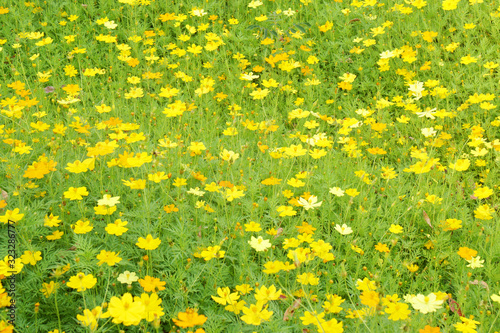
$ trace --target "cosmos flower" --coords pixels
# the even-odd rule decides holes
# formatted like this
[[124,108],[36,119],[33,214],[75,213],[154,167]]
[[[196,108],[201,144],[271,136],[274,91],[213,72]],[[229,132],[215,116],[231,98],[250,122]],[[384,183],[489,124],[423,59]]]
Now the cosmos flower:
[[193,326],[203,325],[206,321],[208,319],[206,316],[198,314],[196,309],[187,308],[185,312],[180,312],[178,313],[177,318],[172,319],[175,324],[176,325],[182,328],[195,327]]
[[73,276],[71,277],[67,283],[67,286],[71,288],[76,289],[78,292],[83,291],[90,289],[95,286],[96,282],[97,284],[97,279],[90,274],[86,275],[84,273],[80,272]]
[[119,275],[117,279],[117,280],[123,284],[126,284],[131,285],[131,284],[139,279],[136,274],[135,272],[124,271],[124,272]]
[[298,204],[302,205],[303,206],[305,210],[313,209],[321,206],[322,202],[317,202],[317,197],[315,196],[311,196],[306,200],[303,198],[302,197],[298,199]]
[[135,244],[139,247],[146,250],[153,250],[157,248],[160,245],[161,241],[159,238],[153,238],[151,234],[148,234],[146,238],[140,237],[139,238],[137,243]]
[[340,224],[336,224],[335,226],[335,230],[339,232],[342,235],[347,235],[352,233],[353,231],[350,227],[345,224],[344,224],[341,226]]
[[442,308],[443,300],[437,298],[436,294],[431,293],[426,296],[422,294],[418,294],[417,296],[411,297],[407,301],[412,305],[414,309],[424,314],[431,312],[435,312],[438,309]]
[[112,322],[116,324],[122,324],[126,326],[134,325],[138,325],[140,321],[144,318],[146,308],[141,301],[135,301],[130,293],[125,293],[121,298],[114,296],[110,300],[107,313],[113,318]]
[[252,248],[254,248],[257,252],[261,252],[267,250],[270,246],[271,248],[271,244],[268,239],[264,239],[262,238],[264,237],[260,236],[257,238],[256,238],[252,236],[250,241],[248,241],[248,242]]

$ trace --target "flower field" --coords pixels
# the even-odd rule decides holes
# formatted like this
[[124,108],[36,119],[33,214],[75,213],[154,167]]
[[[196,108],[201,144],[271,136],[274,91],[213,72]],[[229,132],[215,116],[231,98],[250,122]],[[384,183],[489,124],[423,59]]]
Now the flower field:
[[419,332],[500,332],[500,111],[500,0],[100,0],[23,1],[3,0],[0,6],[0,332],[192,332],[305,332]]

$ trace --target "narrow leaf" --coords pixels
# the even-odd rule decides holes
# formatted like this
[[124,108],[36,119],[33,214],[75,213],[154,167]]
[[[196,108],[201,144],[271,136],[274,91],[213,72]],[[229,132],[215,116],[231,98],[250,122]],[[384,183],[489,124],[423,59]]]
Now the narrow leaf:
[[306,31],[303,27],[298,24],[293,25],[303,33],[307,32]]
[[469,284],[476,285],[481,285],[483,288],[488,290],[489,292],[489,288],[488,284],[484,281],[475,280],[473,281],[469,281]]
[[458,314],[461,317],[465,316],[463,314],[463,313],[460,308],[459,304],[450,297],[449,299],[448,297],[448,303],[451,311]]
[[423,210],[423,215],[424,219],[428,225],[432,228],[433,228],[432,223],[431,225],[431,221],[427,213]]
[[301,303],[301,299],[299,298],[295,300],[293,304],[290,307],[289,306],[285,312],[283,319],[285,321],[291,320],[294,314],[295,310],[299,308]]
[[1,190],[1,195],[4,200],[7,200],[9,196],[7,192],[2,189]]

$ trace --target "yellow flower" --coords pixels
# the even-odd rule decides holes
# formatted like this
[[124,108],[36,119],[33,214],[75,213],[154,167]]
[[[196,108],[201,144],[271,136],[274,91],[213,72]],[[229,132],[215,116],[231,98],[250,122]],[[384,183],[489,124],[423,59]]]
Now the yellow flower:
[[431,293],[426,296],[422,294],[418,294],[417,296],[409,297],[408,301],[413,307],[415,309],[424,314],[437,311],[436,310],[441,308],[444,300],[443,299],[439,299],[435,293]]
[[361,193],[356,190],[357,189],[350,189],[352,188],[345,190],[345,194],[346,194],[351,197],[355,197]]
[[225,251],[220,251],[221,247],[217,245],[215,246],[210,246],[203,250],[200,255],[202,256],[205,261],[208,261],[214,258],[223,258],[225,254]]
[[14,259],[14,263],[11,261],[13,260],[11,256],[7,255],[8,256],[5,256],[3,261],[0,261],[0,275],[4,275],[6,277],[17,274],[21,271],[24,266],[22,262],[21,258],[18,258]]
[[273,274],[277,273],[283,269],[284,265],[281,261],[269,261],[264,264],[265,269],[263,271],[264,273],[269,274]]
[[390,314],[389,319],[395,321],[401,320],[405,320],[411,312],[412,311],[407,308],[409,307],[407,304],[398,302],[396,303],[389,303],[384,311],[388,314]]
[[490,296],[493,301],[499,303],[500,303],[500,296],[496,294],[493,294]]
[[145,316],[145,312],[146,308],[141,301],[134,301],[132,296],[130,293],[126,293],[120,298],[113,296],[110,301],[107,314],[113,317],[112,322],[116,324],[122,323],[126,326],[134,325],[138,325]]
[[146,250],[153,250],[157,248],[160,245],[161,241],[159,238],[154,239],[151,234],[148,234],[146,238],[146,239],[139,237],[138,242],[135,244],[139,247]]
[[38,261],[42,260],[41,253],[41,251],[31,252],[33,251],[25,251],[23,255],[20,257],[23,264],[28,264],[35,265]]
[[409,265],[406,265],[406,267],[409,271],[413,273],[417,271],[419,267],[417,265],[413,264]]
[[493,218],[492,214],[496,211],[487,204],[485,204],[480,206],[474,211],[474,213],[476,218],[483,220],[489,220]]
[[250,325],[254,325],[256,326],[260,325],[263,321],[267,321],[272,316],[273,312],[263,308],[264,303],[260,302],[255,303],[257,304],[251,304],[248,308],[243,306],[242,312],[245,314],[241,318],[244,322]]
[[441,204],[441,203],[443,199],[434,195],[428,195],[426,192],[426,198],[425,200],[430,203],[435,204]]
[[489,69],[494,69],[498,67],[500,65],[498,64],[490,61],[490,62],[485,63],[483,66],[484,68]]
[[89,223],[91,222],[87,220],[85,221],[80,220],[76,221],[76,224],[71,226],[72,227],[75,234],[85,234],[88,232],[93,231],[91,230],[95,228]]
[[123,184],[127,186],[131,189],[144,189],[146,185],[146,180],[144,179],[139,179],[135,180],[134,178],[130,178],[129,180],[124,180],[122,179]]
[[24,214],[20,214],[19,212],[20,212],[19,208],[15,208],[14,210],[7,210],[5,214],[6,215],[0,216],[0,222],[2,222],[5,224],[9,223],[9,221],[13,221],[14,223],[20,221],[24,216]]
[[343,322],[340,322],[338,321],[334,318],[331,319],[321,324],[322,330],[326,333],[339,333],[343,332]]
[[39,290],[44,294],[44,295],[47,299],[53,293],[54,293],[59,286],[59,283],[55,283],[54,281],[50,281],[50,283],[42,283],[42,289]]
[[450,168],[455,170],[458,171],[464,171],[468,169],[470,165],[470,160],[468,159],[458,159],[456,162],[449,165]]
[[235,293],[231,293],[229,288],[227,287],[222,288],[218,287],[217,292],[218,296],[211,296],[212,299],[216,302],[222,305],[231,304],[235,303],[240,297],[235,291]]
[[277,211],[280,213],[279,216],[294,216],[298,213],[295,211],[294,211],[292,206],[281,206],[277,208]]
[[78,320],[83,324],[81,325],[89,327],[92,331],[96,329],[98,326],[98,320],[102,318],[107,318],[109,317],[109,313],[102,313],[102,309],[99,305],[92,310],[86,309],[85,309],[83,313],[83,315],[77,315],[77,320]]
[[177,318],[172,319],[175,324],[176,325],[182,328],[194,327],[195,326],[204,324],[208,318],[204,315],[200,315],[197,313],[197,309],[193,309],[187,308],[185,312],[179,312],[177,316]]
[[156,292],[156,290],[160,291],[165,290],[165,286],[166,282],[162,281],[158,278],[150,277],[151,276],[147,276],[143,279],[139,279],[138,281],[145,292]]
[[489,197],[490,196],[494,193],[493,190],[486,186],[479,188],[474,191],[474,196],[480,199],[484,199]]
[[389,229],[390,232],[396,234],[402,233],[403,231],[403,227],[399,225],[397,225],[391,224],[391,227]]
[[460,0],[445,0],[442,2],[442,6],[443,10],[455,10],[457,7],[457,5]]
[[305,186],[305,182],[302,181],[296,178],[291,178],[291,179],[287,181],[287,184],[293,187],[297,188]]
[[375,282],[376,281],[371,281],[367,278],[362,279],[364,280],[358,279],[356,282],[356,289],[364,291],[371,290],[376,290],[377,288]]
[[100,205],[96,207],[94,207],[94,213],[97,215],[112,215],[117,209],[117,207],[116,206],[110,207],[104,205]]
[[221,159],[222,159],[225,161],[232,163],[236,161],[239,157],[240,156],[239,154],[232,151],[229,151],[225,149],[223,149],[223,150],[220,154]]
[[178,187],[187,185],[186,179],[182,178],[176,178],[174,181],[173,186]]
[[129,285],[129,286],[134,282],[138,280],[138,277],[137,277],[135,272],[132,272],[126,271],[124,272],[118,276],[117,280],[122,283],[125,284],[125,283]]
[[104,205],[111,207],[115,206],[118,203],[120,203],[119,199],[121,198],[119,196],[115,197],[110,196],[112,195],[106,194],[103,197],[103,199],[98,200],[98,204],[99,206]]
[[152,181],[156,183],[160,183],[161,181],[169,178],[167,174],[164,173],[166,172],[157,172],[153,174],[148,174],[148,180]]
[[337,295],[328,295],[326,296],[328,300],[328,301],[323,304],[322,306],[325,310],[326,313],[339,313],[343,308],[339,306],[345,301],[343,298]]
[[130,92],[124,94],[125,99],[138,98],[140,98],[144,96],[144,92],[142,88],[134,87],[130,89]]
[[370,290],[366,290],[360,295],[361,303],[370,307],[376,307],[379,303],[380,299],[378,293],[375,291]]
[[261,184],[266,185],[278,185],[280,184],[282,179],[276,178],[275,179],[272,175],[271,177],[267,178],[260,182]]
[[243,285],[238,285],[237,284],[236,289],[240,294],[244,295],[249,293],[254,289],[252,288],[251,288],[249,284],[241,284]]
[[466,260],[470,260],[473,257],[477,255],[477,251],[469,248],[467,247],[460,247],[458,252],[457,253],[459,256]]
[[389,253],[390,251],[390,250],[386,244],[383,244],[379,242],[376,246],[375,244],[375,249],[380,252],[382,252]]
[[126,221],[122,221],[121,219],[117,219],[114,223],[111,223],[107,225],[105,229],[107,233],[111,234],[112,235],[120,236],[128,230],[128,228],[123,227],[129,223]]
[[270,92],[268,88],[264,89],[258,88],[250,93],[250,96],[252,96],[254,100],[257,100],[265,98],[269,93]]
[[205,145],[201,142],[191,142],[190,146],[188,148],[189,150],[198,154],[201,153],[202,150],[206,150],[206,149]]
[[451,231],[456,230],[462,228],[462,221],[457,219],[447,219],[444,221],[441,222],[443,223],[439,226],[441,227],[446,231]]
[[87,159],[86,159],[82,162],[78,160],[72,163],[68,163],[66,168],[65,169],[73,173],[80,173],[85,172],[89,170],[93,170],[95,165],[95,158],[89,158]]
[[44,221],[44,226],[53,227],[58,227],[60,222],[62,222],[63,221],[59,220],[59,216],[54,216],[51,212],[50,216],[48,215],[45,216]]
[[97,279],[92,276],[92,274],[86,275],[84,273],[80,272],[76,275],[71,277],[69,281],[67,282],[67,286],[74,289],[77,289],[78,292],[83,291],[87,290],[85,289],[90,289],[96,285]]
[[57,230],[53,232],[52,235],[50,235],[46,236],[47,240],[57,240],[61,238],[64,233],[64,232]]
[[235,199],[245,196],[244,192],[240,190],[235,186],[233,188],[227,189],[226,190],[225,196],[226,200],[231,202],[232,201]]
[[470,54],[469,54],[466,56],[461,58],[461,59],[460,63],[466,65],[470,64],[471,63],[475,63],[477,62],[477,58],[470,56]]
[[[243,301],[238,301],[234,303],[227,305],[224,309],[228,311],[232,312],[237,315],[242,311],[244,307],[247,303],[246,302],[242,300]],[[204,333],[204,331],[202,332],[199,333]]]
[[303,325],[308,325],[313,324],[319,327],[320,326],[322,327],[325,322],[324,318],[325,316],[325,312],[318,314],[317,311],[313,311],[312,313],[308,311],[305,311],[303,317],[300,317],[300,321],[301,320]]
[[272,285],[268,288],[264,286],[263,285],[260,289],[256,289],[255,294],[255,298],[256,300],[261,302],[264,304],[272,300],[278,300],[281,295],[281,289],[277,290],[275,286],[273,285]]
[[304,148],[303,149],[301,144],[297,145],[293,145],[293,143],[290,147],[286,147],[284,151],[285,151],[285,154],[291,157],[303,156],[304,155],[307,153],[307,149]]
[[187,48],[187,52],[189,52],[193,54],[198,54],[202,53],[202,46],[196,45],[197,44],[193,44]]
[[333,23],[329,21],[328,20],[325,24],[318,27],[321,33],[322,32],[326,32],[332,29],[333,27]]
[[108,264],[108,266],[114,266],[114,265],[122,260],[122,258],[118,257],[118,254],[114,252],[109,251],[101,250],[100,254],[97,255],[97,259],[100,261],[96,264],[100,266],[104,263]]
[[246,233],[247,232],[258,232],[262,230],[260,224],[253,221],[252,221],[247,224],[244,224]]
[[268,239],[263,239],[262,236],[258,236],[260,237],[256,238],[252,236],[250,241],[248,241],[248,242],[252,248],[253,248],[258,252],[264,251],[268,249],[268,248],[272,246]]
[[319,283],[319,278],[314,275],[314,274],[308,272],[297,276],[297,282],[298,282],[304,285],[318,285]]
[[67,190],[69,191],[64,192],[64,197],[73,201],[74,200],[82,200],[83,198],[83,196],[87,196],[90,194],[89,193],[86,188],[87,187],[82,187],[74,188],[76,187],[71,187]]
[[145,311],[143,315],[147,322],[152,322],[155,318],[159,318],[164,315],[162,307],[161,308],[162,301],[155,292],[150,295],[142,292],[141,297],[134,297],[135,302],[141,302],[145,307]]

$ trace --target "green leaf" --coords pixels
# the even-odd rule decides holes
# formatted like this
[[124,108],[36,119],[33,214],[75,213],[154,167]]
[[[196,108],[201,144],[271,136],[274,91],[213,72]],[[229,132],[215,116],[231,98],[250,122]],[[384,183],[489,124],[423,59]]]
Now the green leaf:
[[306,31],[303,27],[298,24],[293,25],[303,33],[307,32]]
[[251,25],[247,27],[246,26],[246,30],[252,30],[258,28],[260,28],[260,26],[255,24],[253,24]]

